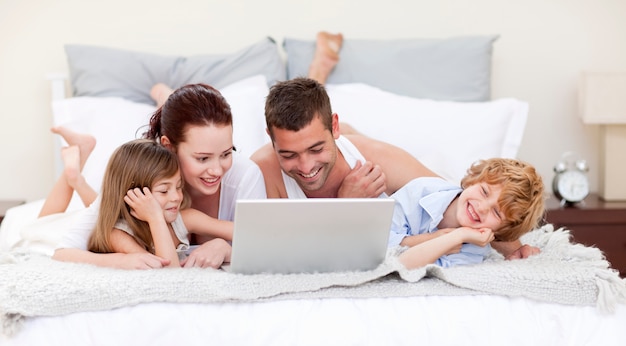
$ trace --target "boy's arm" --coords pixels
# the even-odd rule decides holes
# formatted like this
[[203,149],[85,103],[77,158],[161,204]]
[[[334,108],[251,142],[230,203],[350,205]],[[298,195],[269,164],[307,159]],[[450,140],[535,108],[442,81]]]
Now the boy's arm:
[[443,229],[440,229],[434,232],[430,233],[426,233],[413,235],[409,235],[403,238],[403,239],[399,245],[412,247],[440,236],[448,233],[454,230],[454,228],[447,228]]
[[439,258],[449,252],[455,247],[466,242],[482,246],[488,244],[493,238],[493,233],[488,229],[473,229],[465,227],[461,227],[445,234],[414,246],[399,255],[399,260],[406,268],[411,269],[418,268],[434,262]]

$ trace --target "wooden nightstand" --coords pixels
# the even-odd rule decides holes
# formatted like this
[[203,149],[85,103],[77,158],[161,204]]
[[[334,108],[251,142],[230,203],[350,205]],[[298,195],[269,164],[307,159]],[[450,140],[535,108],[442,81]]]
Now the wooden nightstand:
[[561,207],[559,201],[552,196],[546,203],[546,221],[553,224],[555,228],[564,227],[570,230],[575,242],[591,246],[595,246],[602,250],[613,268],[618,269],[622,277],[626,277],[626,202],[605,202],[595,194],[591,194],[581,203],[570,206]]
[[0,223],[1,223],[5,216],[7,210],[15,206],[17,206],[25,203],[25,201],[21,200],[0,200]]

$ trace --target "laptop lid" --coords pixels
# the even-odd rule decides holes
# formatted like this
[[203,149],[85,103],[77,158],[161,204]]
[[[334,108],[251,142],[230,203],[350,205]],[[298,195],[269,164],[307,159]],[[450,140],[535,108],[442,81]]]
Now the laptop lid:
[[237,200],[234,219],[233,246],[229,271],[239,273],[298,273],[369,270],[378,266],[385,258],[394,205],[394,200],[390,198],[318,198],[314,199],[287,199]]

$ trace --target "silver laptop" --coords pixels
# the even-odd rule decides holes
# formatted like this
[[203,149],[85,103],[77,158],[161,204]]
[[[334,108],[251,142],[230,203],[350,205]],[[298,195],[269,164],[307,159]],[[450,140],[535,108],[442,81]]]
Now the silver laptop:
[[342,271],[370,270],[382,263],[385,258],[394,205],[394,200],[390,198],[319,198],[315,199],[288,199],[238,200],[235,211],[231,263],[223,269],[231,272],[248,274],[263,273],[304,273]]

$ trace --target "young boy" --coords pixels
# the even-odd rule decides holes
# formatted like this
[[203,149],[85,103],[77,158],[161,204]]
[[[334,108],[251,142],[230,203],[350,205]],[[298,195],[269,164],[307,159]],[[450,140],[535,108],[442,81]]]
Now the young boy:
[[544,214],[544,187],[541,177],[531,165],[515,159],[494,158],[479,161],[469,168],[459,187],[440,178],[428,177],[414,179],[391,196],[397,201],[389,241],[390,246],[401,245],[410,247],[399,256],[400,262],[410,269],[419,267],[432,263],[445,267],[482,262],[490,249],[489,243],[494,240],[499,241],[511,241],[538,226]]

